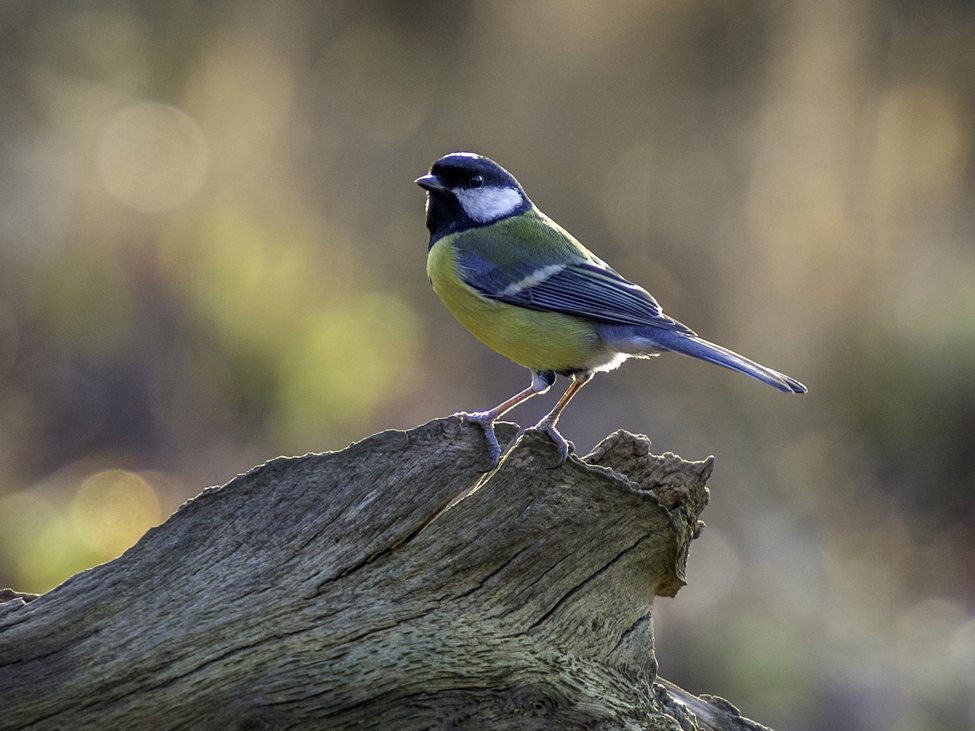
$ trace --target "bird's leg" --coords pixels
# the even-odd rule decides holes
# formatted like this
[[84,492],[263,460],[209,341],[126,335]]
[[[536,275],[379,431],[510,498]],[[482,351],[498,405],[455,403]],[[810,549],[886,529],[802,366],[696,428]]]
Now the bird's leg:
[[494,429],[494,424],[499,417],[535,395],[546,392],[551,386],[555,379],[555,373],[533,373],[532,383],[529,387],[491,410],[478,412],[458,412],[454,414],[467,422],[480,425],[484,432],[488,442],[490,459],[490,465],[485,472],[492,470],[499,463],[501,451]]
[[551,469],[558,468],[566,462],[570,451],[574,451],[574,446],[563,437],[556,429],[556,424],[563,410],[572,398],[592,377],[593,373],[573,374],[573,382],[549,414],[544,417],[534,428],[545,433],[555,442],[560,454],[560,460]]
[[470,423],[481,425],[488,442],[490,463],[485,472],[492,470],[499,463],[501,451],[494,429],[494,424],[499,417],[516,406],[532,397],[538,393],[531,386],[491,410],[476,412],[457,412],[455,415]]

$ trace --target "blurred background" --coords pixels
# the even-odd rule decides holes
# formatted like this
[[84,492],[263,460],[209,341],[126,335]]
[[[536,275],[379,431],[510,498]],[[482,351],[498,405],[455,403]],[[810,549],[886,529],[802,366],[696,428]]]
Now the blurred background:
[[[536,204],[700,334],[804,381],[810,394],[793,398],[726,370],[673,356],[629,364],[594,381],[568,409],[559,426],[583,454],[619,427],[650,436],[657,451],[716,460],[706,531],[691,552],[687,589],[654,608],[661,675],[693,691],[725,696],[750,716],[778,729],[974,729],[975,713],[975,13],[970,2],[882,0],[532,2],[31,2],[0,3],[0,585],[42,593],[79,570],[113,558],[190,497],[272,457],[338,449],[382,429],[410,427],[461,409],[487,409],[528,385],[529,373],[485,348],[455,322],[428,285],[422,192],[412,182],[444,153],[466,149],[493,157],[518,177]],[[532,425],[553,405],[564,384],[511,414]]]

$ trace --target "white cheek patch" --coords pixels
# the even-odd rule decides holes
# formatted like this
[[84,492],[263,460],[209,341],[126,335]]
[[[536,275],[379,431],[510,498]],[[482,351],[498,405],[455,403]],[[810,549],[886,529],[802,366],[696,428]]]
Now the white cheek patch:
[[468,216],[478,223],[487,223],[507,216],[519,207],[523,200],[519,192],[513,188],[490,187],[483,187],[474,189],[454,188],[452,191]]

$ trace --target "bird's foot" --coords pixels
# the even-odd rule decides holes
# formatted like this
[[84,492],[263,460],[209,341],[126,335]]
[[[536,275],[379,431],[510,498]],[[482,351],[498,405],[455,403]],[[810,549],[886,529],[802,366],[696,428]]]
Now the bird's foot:
[[557,430],[554,424],[544,419],[533,428],[544,433],[550,437],[555,444],[559,452],[560,456],[559,461],[548,469],[556,469],[562,466],[567,460],[570,452],[575,450],[574,444],[563,437]]
[[497,415],[490,411],[485,411],[481,412],[457,412],[454,415],[470,423],[480,425],[483,430],[488,443],[490,462],[489,466],[483,472],[488,472],[494,469],[500,461],[501,449],[496,436],[494,428],[494,424],[498,417]]

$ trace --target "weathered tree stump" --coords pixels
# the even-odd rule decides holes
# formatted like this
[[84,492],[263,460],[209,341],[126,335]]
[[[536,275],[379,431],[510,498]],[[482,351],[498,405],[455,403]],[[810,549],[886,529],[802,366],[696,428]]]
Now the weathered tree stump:
[[[546,438],[530,431],[488,478],[478,471],[487,454],[481,430],[451,417],[404,432],[383,432],[339,452],[270,461],[220,488],[207,489],[114,561],[80,573],[38,599],[14,598],[0,605],[0,729],[473,729],[758,729],[721,698],[695,697],[656,678],[651,612],[654,595],[673,596],[682,585],[689,543],[699,533],[712,461],[688,463],[672,455],[650,456],[648,441],[619,431],[589,455],[551,471],[558,454]],[[499,436],[512,438],[516,426],[499,424]],[[451,501],[481,480],[479,487],[463,500]]]

